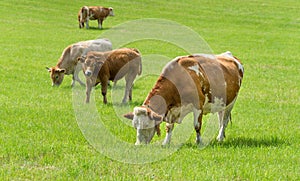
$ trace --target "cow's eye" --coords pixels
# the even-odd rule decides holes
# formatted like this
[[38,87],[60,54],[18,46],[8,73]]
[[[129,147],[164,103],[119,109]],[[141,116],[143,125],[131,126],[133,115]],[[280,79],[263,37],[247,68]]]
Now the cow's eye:
[[56,74],[55,79],[58,79],[60,77],[57,75]]

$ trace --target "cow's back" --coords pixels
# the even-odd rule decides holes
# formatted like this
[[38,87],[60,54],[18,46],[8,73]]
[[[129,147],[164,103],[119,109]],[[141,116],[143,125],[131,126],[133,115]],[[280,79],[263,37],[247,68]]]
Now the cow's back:
[[112,45],[110,41],[105,39],[98,39],[94,40],[82,41],[71,45],[64,49],[64,50],[59,60],[58,65],[57,63],[58,68],[64,69],[66,70],[66,74],[73,74],[78,61],[77,58],[81,56],[86,54],[91,51],[96,51],[101,52],[108,51],[112,50]]
[[141,63],[141,59],[140,54],[138,54],[135,50],[128,48],[122,48],[110,52],[106,52],[109,54],[105,63],[107,63],[110,71],[110,80],[114,80],[115,79],[117,80],[124,76],[128,71],[128,69],[137,70],[139,69],[137,68]]
[[198,62],[200,66],[203,70],[203,75],[207,77],[209,88],[209,92],[203,93],[209,96],[211,101],[215,101],[214,98],[222,99],[228,105],[235,99],[240,88],[243,75],[241,69],[241,63],[237,62],[233,57],[219,56],[204,56],[198,55],[194,57]]
[[88,52],[93,51],[102,52],[111,51],[112,49],[112,44],[109,40],[105,39],[97,39],[95,40],[91,40],[79,42],[75,44],[73,44],[72,48],[72,52],[76,57],[78,54],[82,55],[86,55]]
[[107,8],[100,6],[90,6],[89,9],[90,19],[93,20],[101,18],[104,18],[108,16],[109,12],[108,8]]

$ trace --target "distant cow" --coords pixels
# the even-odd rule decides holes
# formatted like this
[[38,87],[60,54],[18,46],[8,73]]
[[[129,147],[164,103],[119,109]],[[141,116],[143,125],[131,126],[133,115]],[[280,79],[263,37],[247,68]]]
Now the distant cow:
[[231,117],[231,111],[237,98],[238,93],[241,85],[244,70],[240,61],[229,52],[218,55],[210,55],[202,54],[178,57],[166,65],[156,83],[145,100],[142,106],[134,108],[133,113],[128,113],[124,115],[127,119],[132,119],[133,126],[137,129],[137,136],[136,145],[143,143],[149,143],[156,132],[159,134],[159,126],[162,121],[166,121],[166,128],[167,132],[163,145],[170,143],[174,123],[181,123],[182,119],[190,112],[193,112],[194,118],[194,126],[196,133],[196,142],[199,143],[201,142],[200,132],[202,123],[202,116],[208,113],[218,113],[220,128],[217,140],[222,141],[225,136],[225,129]]
[[62,82],[65,74],[67,75],[71,74],[73,75],[72,80],[72,84],[70,85],[74,86],[75,85],[75,81],[77,81],[82,85],[86,85],[78,78],[78,73],[82,70],[82,66],[76,62],[78,62],[77,58],[83,55],[86,55],[87,52],[92,51],[100,51],[100,52],[113,50],[112,49],[112,45],[110,41],[106,39],[98,39],[96,40],[91,40],[79,42],[68,46],[69,47],[65,48],[56,66],[50,68],[46,67],[49,72],[50,72],[50,76],[52,80],[52,86],[57,85],[55,86],[59,86]]
[[81,57],[77,59],[82,63],[83,68],[86,78],[86,103],[89,103],[90,97],[91,88],[96,84],[101,83],[101,89],[103,97],[103,101],[106,105],[107,101],[106,95],[107,91],[107,83],[110,79],[115,82],[125,76],[126,85],[124,98],[123,99],[123,103],[127,102],[127,99],[132,100],[132,88],[133,82],[137,75],[140,75],[142,71],[142,67],[141,56],[137,49],[124,48],[120,48],[122,49],[117,49],[112,51],[100,53],[101,52],[90,52],[85,56]]
[[79,28],[83,28],[84,27],[84,23],[86,23],[86,27],[88,30],[89,26],[89,20],[98,20],[98,25],[99,29],[102,29],[102,24],[104,20],[105,19],[109,16],[114,16],[113,8],[110,7],[108,8],[100,6],[84,6],[79,10],[78,14]]

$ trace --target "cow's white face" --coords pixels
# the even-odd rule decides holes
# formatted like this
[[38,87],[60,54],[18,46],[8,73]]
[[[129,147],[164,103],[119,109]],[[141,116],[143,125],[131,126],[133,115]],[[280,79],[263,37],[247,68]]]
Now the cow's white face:
[[[155,133],[157,128],[156,126],[160,124],[162,120],[162,116],[159,115],[155,113],[148,108],[142,107],[135,107],[133,113],[129,113],[125,115],[124,116],[129,119],[132,119],[132,123],[134,127],[137,131],[137,136],[135,145],[146,144],[150,143]],[[159,135],[159,130],[158,133]]]
[[62,82],[64,78],[65,73],[65,69],[61,69],[53,67],[51,68],[47,68],[48,72],[50,73],[50,77],[52,81],[52,86],[59,86]]
[[111,7],[109,7],[109,16],[114,16],[113,8]]

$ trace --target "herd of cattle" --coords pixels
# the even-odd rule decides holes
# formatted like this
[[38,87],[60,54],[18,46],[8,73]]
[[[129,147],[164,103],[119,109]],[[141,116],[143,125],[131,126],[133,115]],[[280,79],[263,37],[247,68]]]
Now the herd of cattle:
[[[202,122],[202,116],[208,113],[217,113],[219,121],[219,133],[217,137],[217,141],[222,141],[225,137],[225,129],[228,123],[231,119],[231,111],[237,98],[243,76],[244,70],[240,60],[228,51],[219,55],[203,54],[197,54],[177,57],[166,64],[151,91],[149,92],[142,105],[135,107],[133,111],[123,116],[131,120],[134,127],[137,131],[136,145],[150,143],[155,133],[160,136],[160,125],[162,121],[166,122],[166,136],[162,145],[170,144],[174,123],[181,123],[183,119],[188,113],[193,112],[194,120],[194,126],[196,133],[196,142],[201,143],[200,133]],[[72,87],[77,80],[81,85],[86,86],[86,98],[85,102],[89,104],[91,88],[100,83],[104,103],[107,103],[106,93],[109,81],[115,82],[124,77],[126,82],[124,98],[121,103],[126,103],[128,99],[132,101],[132,91],[133,83],[137,75],[141,75],[142,71],[142,60],[141,53],[136,48],[123,48],[112,50],[112,43],[107,39],[95,39],[76,43],[65,48],[56,66],[46,69],[49,71],[53,86],[59,86],[62,82],[65,75],[72,75]],[[80,28],[84,27],[84,21],[88,29],[88,19],[98,19],[99,24],[99,28],[102,28],[102,22],[108,16],[113,16],[113,8],[91,7],[84,6],[79,10],[78,19]],[[87,83],[83,83],[79,78],[78,73],[83,70]]]

